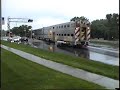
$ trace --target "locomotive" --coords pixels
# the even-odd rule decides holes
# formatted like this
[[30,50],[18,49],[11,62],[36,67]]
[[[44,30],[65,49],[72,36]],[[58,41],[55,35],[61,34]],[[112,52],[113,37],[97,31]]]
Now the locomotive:
[[85,46],[89,45],[90,35],[90,22],[89,22],[86,20],[82,21],[84,20],[79,20],[75,21],[72,21],[60,24],[50,26],[41,28],[39,29],[33,30],[33,31],[35,38],[40,39],[46,40],[47,41],[56,42],[58,44],[66,44],[71,46],[75,46],[80,45]]

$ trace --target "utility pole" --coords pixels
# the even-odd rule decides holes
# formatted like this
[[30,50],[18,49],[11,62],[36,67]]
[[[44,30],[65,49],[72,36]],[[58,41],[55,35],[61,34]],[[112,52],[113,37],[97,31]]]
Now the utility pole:
[[31,41],[32,39],[32,28],[31,30]]
[[[1,24],[2,20],[0,18],[0,33],[2,37],[2,22]],[[1,87],[1,83],[0,85]],[[0,79],[1,79],[1,78],[0,77]]]
[[117,18],[118,30],[118,39],[119,37],[119,15]]
[[10,25],[9,16],[7,20],[8,20],[8,21],[7,25],[9,33],[9,38],[10,36]]
[[0,33],[2,38],[2,32],[3,34],[2,29],[2,25],[6,24],[5,23],[4,17],[1,17],[0,20]]
[[15,22],[18,23],[16,22],[22,23],[26,23],[33,22],[33,20],[28,18],[12,18],[8,17],[8,21],[7,25],[9,33],[9,38],[10,36],[10,22]]
[[43,41],[44,39],[44,26],[43,28]]

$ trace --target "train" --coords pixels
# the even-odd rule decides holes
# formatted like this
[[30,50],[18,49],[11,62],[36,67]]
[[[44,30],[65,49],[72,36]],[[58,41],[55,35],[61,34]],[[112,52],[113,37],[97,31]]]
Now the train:
[[87,46],[89,45],[90,37],[90,22],[87,20],[78,20],[76,21],[72,21],[64,23],[54,25],[46,27],[40,28],[41,29],[36,29],[32,31],[34,33],[34,37],[37,39],[40,39],[48,41],[57,43],[58,44],[64,44],[72,46],[82,45],[83,46]]

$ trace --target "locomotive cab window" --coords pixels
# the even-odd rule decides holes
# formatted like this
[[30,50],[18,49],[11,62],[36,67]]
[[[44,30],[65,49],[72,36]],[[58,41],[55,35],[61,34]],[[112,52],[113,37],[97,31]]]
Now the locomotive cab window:
[[83,27],[82,30],[83,33],[86,29],[86,27]]
[[82,32],[84,32],[84,29],[82,29]]

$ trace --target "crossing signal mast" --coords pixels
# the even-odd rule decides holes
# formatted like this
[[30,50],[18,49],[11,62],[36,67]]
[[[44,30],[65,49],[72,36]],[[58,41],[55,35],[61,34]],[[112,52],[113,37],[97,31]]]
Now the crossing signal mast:
[[12,18],[8,17],[8,21],[7,25],[9,33],[9,38],[10,36],[10,24],[11,22],[24,23],[29,23],[34,21],[32,19],[24,18]]

